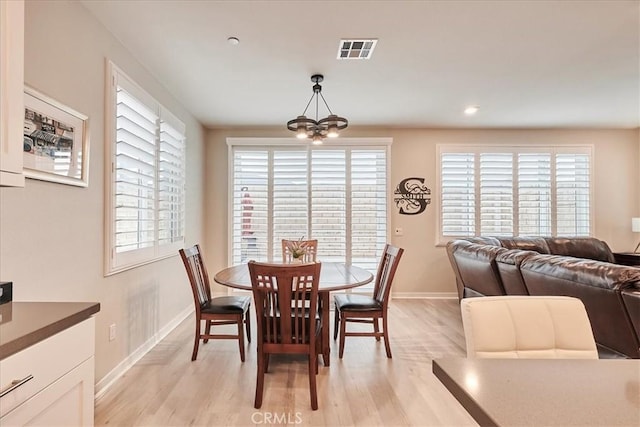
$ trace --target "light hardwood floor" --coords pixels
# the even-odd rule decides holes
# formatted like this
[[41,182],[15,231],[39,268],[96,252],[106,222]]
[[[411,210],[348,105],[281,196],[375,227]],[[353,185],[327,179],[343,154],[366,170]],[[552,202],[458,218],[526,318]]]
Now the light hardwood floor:
[[190,360],[193,341],[193,316],[187,319],[112,386],[96,403],[95,424],[121,426],[237,426],[277,424],[331,426],[456,426],[477,425],[474,421],[432,373],[432,358],[465,357],[464,340],[458,302],[454,300],[407,300],[397,299],[390,302],[390,330],[393,359],[386,359],[384,344],[372,338],[347,337],[344,357],[341,361],[337,355],[337,341],[332,341],[331,367],[324,367],[321,362],[317,379],[319,410],[312,412],[310,405],[306,359],[297,357],[281,356],[272,357],[266,380],[262,409],[253,408],[256,374],[256,342],[247,345],[247,360],[242,364],[235,340],[215,340],[201,346],[195,363]]

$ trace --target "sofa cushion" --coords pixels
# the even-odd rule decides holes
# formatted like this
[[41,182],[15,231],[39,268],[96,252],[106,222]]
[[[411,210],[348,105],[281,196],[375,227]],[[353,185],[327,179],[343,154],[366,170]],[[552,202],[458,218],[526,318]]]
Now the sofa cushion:
[[640,284],[640,270],[599,261],[552,255],[536,255],[526,258],[521,265],[521,272],[524,283],[530,295],[564,295],[580,298],[584,304],[591,322],[595,338],[598,344],[632,357],[638,358],[638,338],[620,297],[621,290],[638,288]]
[[520,268],[522,262],[529,257],[538,255],[538,252],[515,249],[511,249],[496,255],[496,263],[504,289],[507,295],[529,295],[523,280]]
[[469,237],[462,239],[471,243],[473,243],[482,244],[495,246],[499,247],[502,246],[500,241],[498,238],[494,237],[476,236],[478,237]]
[[621,290],[625,288],[634,288],[640,281],[640,269],[593,260],[553,255],[536,255],[524,259],[521,264],[523,275],[525,270],[537,273],[538,275],[555,279],[568,280],[576,283],[580,286],[587,286],[612,290]]
[[457,243],[448,247],[449,252],[457,267],[460,277],[460,279],[464,286],[472,289],[483,295],[504,295],[505,292],[500,279],[495,260],[497,254],[507,251],[507,249],[497,246],[471,243],[463,241],[457,241]]
[[615,259],[613,254],[606,242],[592,237],[550,237],[545,239],[549,248],[549,254],[562,255],[579,258],[583,258],[614,263]]
[[541,254],[547,254],[551,253],[548,245],[544,237],[512,237],[508,238],[498,238],[502,246],[509,249],[518,249],[530,251],[534,251]]

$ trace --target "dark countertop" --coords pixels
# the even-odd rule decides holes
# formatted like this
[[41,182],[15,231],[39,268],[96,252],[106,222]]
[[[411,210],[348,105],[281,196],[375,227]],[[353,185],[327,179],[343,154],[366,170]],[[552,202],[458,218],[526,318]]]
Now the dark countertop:
[[83,321],[100,311],[100,304],[93,302],[12,302],[0,305],[0,360],[5,358],[43,340],[59,332]]

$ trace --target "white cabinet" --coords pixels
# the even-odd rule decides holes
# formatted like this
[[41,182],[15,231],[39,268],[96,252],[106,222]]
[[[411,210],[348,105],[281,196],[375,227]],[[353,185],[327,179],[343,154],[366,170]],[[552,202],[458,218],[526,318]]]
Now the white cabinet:
[[[54,426],[92,426],[94,415],[94,375],[95,321],[92,317],[0,361],[0,393],[6,392],[0,399],[0,423],[2,427],[31,425]],[[10,391],[13,382],[32,378]]]
[[24,89],[24,0],[0,0],[0,186],[24,186],[24,176],[22,171],[23,159]]

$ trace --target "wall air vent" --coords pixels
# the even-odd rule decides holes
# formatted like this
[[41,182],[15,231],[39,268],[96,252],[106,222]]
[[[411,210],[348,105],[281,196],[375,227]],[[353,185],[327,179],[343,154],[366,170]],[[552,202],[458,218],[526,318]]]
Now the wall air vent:
[[374,49],[377,43],[377,39],[342,39],[340,42],[337,57],[337,59],[370,59]]

